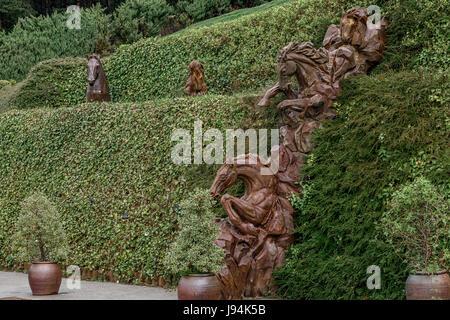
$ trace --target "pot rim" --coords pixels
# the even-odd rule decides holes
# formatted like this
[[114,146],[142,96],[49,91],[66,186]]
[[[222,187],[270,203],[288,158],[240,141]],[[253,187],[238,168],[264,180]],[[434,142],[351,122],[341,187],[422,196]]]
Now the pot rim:
[[32,264],[57,264],[57,262],[47,261],[33,261]]
[[185,277],[208,277],[215,276],[215,274],[213,273],[207,273],[203,274],[189,274],[183,276]]
[[450,271],[445,270],[441,270],[439,271],[434,273],[424,272],[410,272],[410,275],[425,276],[427,276],[440,275],[448,273]]

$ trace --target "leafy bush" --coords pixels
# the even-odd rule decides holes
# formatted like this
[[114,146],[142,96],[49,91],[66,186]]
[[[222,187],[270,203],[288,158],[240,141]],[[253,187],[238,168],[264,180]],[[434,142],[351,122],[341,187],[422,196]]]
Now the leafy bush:
[[164,0],[128,0],[120,6],[116,10],[112,27],[114,31],[115,44],[131,43],[143,38],[156,35],[160,32],[169,15],[173,13],[173,8]]
[[47,261],[56,262],[66,259],[69,251],[67,244],[66,236],[60,217],[56,208],[45,196],[39,193],[35,193],[22,203],[22,212],[17,218],[15,225],[16,232],[12,237],[12,251],[16,253],[17,259],[24,262],[41,261]]
[[223,268],[222,262],[225,257],[225,250],[212,243],[219,237],[220,231],[220,225],[214,220],[215,216],[212,207],[212,200],[207,188],[202,190],[197,188],[186,197],[180,204],[180,210],[177,219],[177,223],[179,230],[174,242],[170,246],[169,250],[163,264],[174,274],[193,273],[215,273],[219,271]]
[[188,65],[193,60],[199,60],[204,66],[208,89],[211,93],[228,94],[232,92],[255,91],[261,90],[276,81],[276,57],[278,50],[292,40],[304,41],[311,40],[321,44],[326,30],[330,23],[339,21],[342,7],[349,5],[347,1],[313,0],[291,2],[258,13],[247,15],[235,20],[164,37],[159,37],[144,39],[128,46],[123,46],[112,55],[105,67],[114,101],[144,101],[157,97],[181,96],[188,74]]
[[[71,249],[71,263],[90,270],[111,271],[122,280],[135,278],[134,272],[142,272],[142,276],[151,279],[170,274],[162,262],[176,230],[176,214],[173,207],[186,197],[186,191],[194,187],[209,188],[220,165],[174,165],[171,159],[171,149],[176,143],[171,143],[171,135],[174,129],[184,128],[193,133],[193,120],[203,120],[203,129],[217,128],[223,132],[230,128],[277,128],[278,124],[270,110],[261,110],[257,112],[250,106],[233,97],[209,95],[193,98],[188,97],[156,100],[145,104],[84,104],[76,107],[55,109],[43,108],[28,110],[13,110],[0,114],[0,245],[0,265],[15,268],[21,267],[19,262],[11,257],[11,251],[5,244],[11,235],[22,200],[32,191],[41,190],[55,203],[65,226]],[[218,216],[225,214],[219,205],[215,210]]]
[[[405,71],[397,73],[381,73],[373,77],[361,76],[342,82],[342,95],[337,102],[338,118],[323,123],[323,129],[316,130],[313,136],[315,148],[304,167],[303,183],[307,183],[305,198],[293,200],[296,211],[296,244],[290,248],[286,263],[276,274],[276,282],[280,288],[279,292],[284,298],[299,299],[404,299],[404,284],[408,275],[406,266],[383,240],[382,232],[374,227],[386,209],[386,203],[399,186],[419,176],[424,176],[437,186],[442,194],[448,194],[450,187],[448,140],[448,100],[443,93],[435,94],[449,81],[447,73],[431,73],[420,74]],[[366,288],[367,268],[372,265],[377,265],[381,268],[382,290],[370,290]]]
[[6,86],[12,86],[16,84],[17,83],[13,80],[10,81],[6,80],[0,80],[0,89],[1,89]]
[[35,12],[29,2],[25,0],[10,0],[6,1],[0,1],[0,30],[5,29],[9,30],[13,27],[19,18],[29,16],[35,14]]
[[383,11],[389,17],[390,23],[388,28],[389,36],[386,52],[381,67],[376,71],[383,72],[387,70],[416,69],[424,68],[448,69],[450,58],[448,47],[448,40],[450,36],[450,12],[448,9],[449,4],[448,0],[424,0],[420,1],[412,0],[393,0],[385,1],[376,1]]
[[387,241],[401,258],[408,264],[410,271],[432,273],[450,269],[450,200],[444,198],[428,180],[422,177],[418,177],[411,183],[404,185],[394,193],[387,206],[387,210],[383,215],[379,224],[380,229],[386,237]]
[[231,7],[231,0],[182,0],[177,2],[177,8],[179,12],[183,15],[185,19],[190,19],[183,24],[188,24],[206,19],[220,15],[229,11]]
[[0,33],[0,79],[9,79],[22,80],[33,66],[39,62],[52,58],[59,57],[71,57],[82,56],[94,52],[100,52],[106,50],[109,42],[109,16],[105,15],[99,5],[88,9],[81,10],[81,29],[69,29],[66,24],[68,18],[68,14],[55,12],[50,16],[42,16],[20,19],[11,32],[7,33]]

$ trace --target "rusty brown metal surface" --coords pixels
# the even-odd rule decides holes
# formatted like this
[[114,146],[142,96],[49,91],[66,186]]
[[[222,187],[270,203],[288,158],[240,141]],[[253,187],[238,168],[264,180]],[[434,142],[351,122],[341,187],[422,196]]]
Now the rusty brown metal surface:
[[189,65],[190,71],[188,79],[185,88],[185,93],[191,96],[195,96],[206,93],[207,89],[204,74],[204,68],[202,64],[194,59]]
[[410,274],[406,282],[406,294],[407,300],[450,300],[450,279],[449,275],[445,271],[435,275],[416,274],[416,275]]
[[207,274],[193,274],[189,275],[186,275],[181,278],[178,285],[178,300],[217,300],[221,299],[221,287],[218,280],[215,275]]
[[87,66],[88,84],[86,92],[86,102],[104,102],[111,101],[108,84],[107,82],[105,73],[99,56],[93,54],[87,57]]
[[[368,24],[368,15],[365,9],[356,7],[344,12],[339,26],[331,25],[326,32],[322,48],[316,49],[311,42],[291,42],[278,53],[278,82],[268,90],[258,104],[259,108],[270,106],[270,99],[282,92],[287,98],[277,106],[282,116],[282,127],[280,128],[279,169],[277,173],[271,176],[261,176],[260,169],[263,165],[257,155],[245,155],[246,160],[254,156],[256,163],[252,165],[238,163],[239,157],[224,166],[219,170],[210,190],[212,197],[219,198],[229,217],[221,221],[222,232],[216,243],[226,250],[226,267],[217,275],[222,286],[223,294],[226,299],[238,299],[244,296],[254,297],[263,295],[272,290],[272,271],[283,264],[285,259],[285,250],[292,241],[293,225],[293,209],[288,200],[290,193],[299,191],[296,185],[305,156],[312,148],[311,135],[320,125],[321,120],[335,117],[333,103],[340,92],[339,81],[351,75],[364,73],[382,58],[387,38],[385,28],[388,23],[384,18],[380,21],[379,28],[372,28],[373,24]],[[237,179],[243,180],[246,186],[246,192],[241,199],[228,194],[222,195],[225,190],[235,183]],[[290,82],[293,77],[298,81],[299,93],[292,89]]]
[[28,278],[31,290],[33,295],[45,295],[58,294],[62,279],[62,273],[60,268],[57,263],[51,262],[34,262],[31,266],[28,274]]

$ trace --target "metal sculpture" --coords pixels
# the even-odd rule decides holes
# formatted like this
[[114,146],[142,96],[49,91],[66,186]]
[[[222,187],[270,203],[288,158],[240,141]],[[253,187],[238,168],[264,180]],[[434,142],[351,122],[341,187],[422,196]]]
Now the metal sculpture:
[[205,80],[204,75],[204,69],[203,65],[199,62],[194,60],[189,64],[190,72],[185,88],[185,93],[188,95],[195,96],[206,93],[207,89]]
[[88,84],[86,92],[86,102],[94,102],[111,101],[108,85],[103,67],[100,60],[100,57],[95,54],[91,54],[93,55],[87,56],[87,66]]
[[[212,197],[219,198],[228,215],[226,219],[220,220],[222,232],[216,244],[226,250],[225,267],[217,276],[221,283],[224,297],[228,299],[238,299],[244,296],[260,296],[271,290],[273,270],[284,263],[285,250],[292,241],[293,223],[293,209],[288,200],[290,193],[299,191],[296,185],[305,156],[312,148],[311,135],[316,128],[320,127],[320,120],[334,117],[333,102],[340,93],[339,81],[351,75],[364,73],[382,57],[386,41],[386,19],[382,19],[376,27],[368,21],[368,15],[365,9],[356,7],[344,12],[339,26],[331,25],[326,32],[322,48],[316,50],[311,42],[292,42],[281,50],[278,56],[278,82],[266,92],[257,106],[266,107],[270,105],[270,99],[279,93],[285,94],[288,99],[281,102],[278,106],[282,116],[283,125],[280,129],[279,171],[270,176],[262,176],[259,169],[264,166],[258,156],[249,154],[235,158],[231,163],[224,164],[218,172],[210,191]],[[246,193],[240,199],[222,192],[235,183],[237,179],[243,180],[246,186]],[[292,89],[290,82],[291,76],[295,76],[298,83],[299,93]],[[257,164],[249,165],[250,160]]]

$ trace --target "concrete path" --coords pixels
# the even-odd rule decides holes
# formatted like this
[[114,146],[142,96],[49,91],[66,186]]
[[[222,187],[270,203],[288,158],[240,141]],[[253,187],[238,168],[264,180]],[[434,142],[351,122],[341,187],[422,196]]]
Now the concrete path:
[[29,287],[27,274],[12,272],[0,272],[0,299],[5,298],[16,298],[38,300],[130,300],[176,300],[177,296],[176,291],[157,287],[150,287],[120,284],[108,282],[81,281],[81,289],[68,289],[66,281],[68,280],[63,278],[58,295],[44,296],[33,296]]

